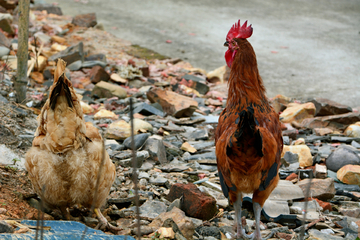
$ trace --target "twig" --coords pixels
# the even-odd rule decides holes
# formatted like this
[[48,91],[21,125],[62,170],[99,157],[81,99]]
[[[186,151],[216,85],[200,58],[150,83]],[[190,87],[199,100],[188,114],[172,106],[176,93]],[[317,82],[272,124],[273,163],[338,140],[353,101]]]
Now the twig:
[[134,138],[134,126],[133,107],[133,100],[134,99],[130,98],[130,111],[131,131],[131,137],[132,159],[133,170],[133,174],[132,174],[135,192],[135,202],[136,208],[137,228],[137,237],[139,240],[141,239],[140,226],[140,217],[139,202],[138,183],[138,176],[137,169],[136,154]]
[[[35,239],[37,240],[38,238],[38,232],[40,228],[40,238],[41,240],[43,239],[44,221],[44,216],[43,209],[44,211],[43,204],[42,200],[41,199],[40,204],[38,211],[38,215],[36,229]],[[42,188],[42,196],[44,196],[45,188],[45,184]]]

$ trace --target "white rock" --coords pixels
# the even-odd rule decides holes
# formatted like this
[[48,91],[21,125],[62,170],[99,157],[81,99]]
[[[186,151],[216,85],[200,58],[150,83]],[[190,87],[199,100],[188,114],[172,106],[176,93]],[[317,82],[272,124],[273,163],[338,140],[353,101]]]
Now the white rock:
[[[26,159],[22,158],[16,154],[10,149],[8,148],[4,145],[0,145],[0,164],[4,165],[8,165],[12,167],[15,167],[19,169],[25,169],[25,164],[24,166],[25,160]],[[15,165],[14,163],[15,161]]]

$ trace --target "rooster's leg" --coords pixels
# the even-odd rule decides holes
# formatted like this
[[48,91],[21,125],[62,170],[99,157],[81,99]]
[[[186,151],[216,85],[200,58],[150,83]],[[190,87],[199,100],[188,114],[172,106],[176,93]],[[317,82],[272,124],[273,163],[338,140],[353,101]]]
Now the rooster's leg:
[[236,218],[237,226],[237,232],[235,237],[238,238],[247,238],[251,237],[245,233],[245,229],[243,228],[241,212],[242,210],[242,193],[238,193],[237,198],[237,199],[234,203],[235,214]]
[[96,229],[104,229],[106,226],[109,230],[118,231],[124,230],[122,228],[113,226],[113,225],[108,222],[107,220],[102,214],[99,208],[95,208],[94,211],[99,220],[99,224],[96,227]]
[[262,208],[259,203],[255,202],[253,204],[253,208],[255,216],[255,220],[256,228],[255,232],[253,233],[254,235],[252,236],[254,240],[261,240],[260,224],[260,220]]

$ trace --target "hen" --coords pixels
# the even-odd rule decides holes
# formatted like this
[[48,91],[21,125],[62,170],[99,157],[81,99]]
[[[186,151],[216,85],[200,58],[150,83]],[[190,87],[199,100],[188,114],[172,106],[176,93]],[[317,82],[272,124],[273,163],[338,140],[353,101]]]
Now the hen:
[[[247,20],[241,27],[240,20],[232,26],[227,35],[225,44],[228,48],[225,54],[226,63],[231,69],[228,85],[228,96],[226,107],[221,113],[215,135],[216,153],[218,169],[222,191],[234,206],[237,224],[237,237],[242,237],[256,239],[261,239],[259,223],[262,209],[264,203],[279,181],[278,171],[283,144],[279,119],[278,115],[269,104],[265,94],[265,89],[257,67],[257,61],[253,48],[246,39],[252,35],[253,29],[251,25],[247,26]],[[241,222],[241,210],[243,193],[253,193],[252,199],[256,223],[256,231],[252,234],[247,236]]]
[[[102,214],[99,209],[104,203],[108,195],[115,178],[115,167],[104,148],[102,138],[97,129],[90,123],[84,121],[82,109],[78,98],[70,82],[65,75],[65,69],[66,63],[59,58],[54,76],[54,82],[50,89],[50,94],[38,117],[38,127],[32,145],[31,149],[27,152],[25,166],[35,191],[48,208],[59,208],[66,218],[70,218],[68,208],[76,204],[89,208],[94,207],[96,215],[99,219],[101,227],[106,225],[112,228],[116,228],[108,223]],[[99,181],[97,194],[95,193],[97,181]]]

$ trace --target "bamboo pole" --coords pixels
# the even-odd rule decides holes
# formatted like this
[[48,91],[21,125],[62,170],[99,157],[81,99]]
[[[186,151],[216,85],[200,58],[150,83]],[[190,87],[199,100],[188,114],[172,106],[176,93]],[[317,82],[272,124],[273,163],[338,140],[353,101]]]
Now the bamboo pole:
[[29,8],[30,0],[19,0],[19,17],[18,40],[17,63],[17,73],[15,85],[16,95],[16,100],[18,103],[22,103],[26,97],[27,80],[28,48],[28,40],[29,12]]

